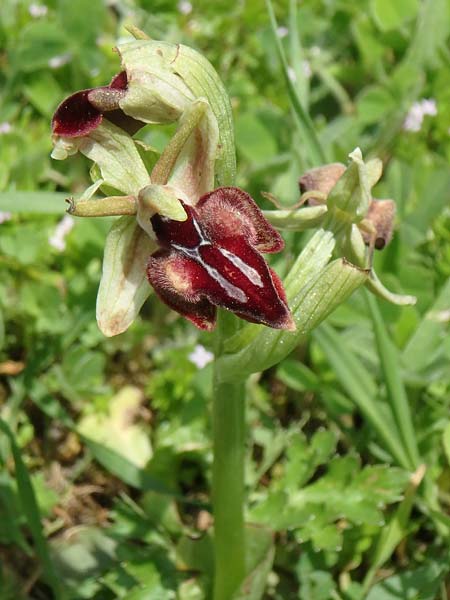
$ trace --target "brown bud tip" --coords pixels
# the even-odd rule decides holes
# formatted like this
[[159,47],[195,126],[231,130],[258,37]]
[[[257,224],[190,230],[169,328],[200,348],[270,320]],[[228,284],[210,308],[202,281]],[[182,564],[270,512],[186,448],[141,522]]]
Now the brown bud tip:
[[[392,239],[394,219],[395,218],[396,206],[394,200],[378,200],[372,199],[372,200],[365,218],[371,224],[374,229],[375,235],[374,247],[379,250],[383,249]],[[365,243],[368,245],[371,239],[371,234],[365,231],[362,231],[362,235]]]
[[[341,163],[332,163],[330,164],[321,166],[310,170],[300,177],[299,181],[299,185],[301,193],[316,190],[327,197],[332,189],[346,169],[345,165]],[[308,199],[309,205],[315,205],[320,203],[320,199],[310,198]]]

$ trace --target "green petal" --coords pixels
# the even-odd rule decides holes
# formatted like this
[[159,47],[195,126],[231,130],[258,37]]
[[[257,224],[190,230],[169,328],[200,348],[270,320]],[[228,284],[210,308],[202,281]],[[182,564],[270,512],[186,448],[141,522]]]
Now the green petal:
[[180,119],[179,129],[182,130],[185,125],[189,129],[189,120],[192,114],[198,109],[203,110],[203,115],[190,133],[179,152],[168,181],[170,185],[183,190],[193,205],[197,202],[201,196],[214,189],[214,180],[215,164],[219,142],[219,132],[217,122],[208,103],[203,99],[197,99],[189,108]]
[[97,298],[97,319],[100,330],[107,336],[113,336],[125,331],[134,320],[151,290],[146,277],[146,266],[148,258],[158,246],[141,228],[134,217],[125,216],[118,219],[113,225],[106,239],[102,276]]
[[102,178],[106,184],[128,195],[136,195],[141,188],[150,183],[150,178],[136,148],[134,141],[126,132],[105,119],[100,125],[87,136],[80,139],[79,144],[79,151],[97,164],[100,169]]

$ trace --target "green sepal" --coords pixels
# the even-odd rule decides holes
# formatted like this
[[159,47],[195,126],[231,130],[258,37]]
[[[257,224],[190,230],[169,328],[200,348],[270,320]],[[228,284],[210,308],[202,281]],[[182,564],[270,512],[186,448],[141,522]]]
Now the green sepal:
[[217,73],[208,60],[195,50],[183,45],[151,40],[138,40],[117,46],[123,66],[127,73],[128,83],[127,93],[120,102],[121,109],[130,116],[147,123],[168,123],[177,121],[192,102],[196,99],[202,98],[206,99],[216,120],[220,137],[215,169],[218,185],[234,185],[236,166],[232,114],[230,102],[226,91]]
[[380,163],[378,160],[371,162],[370,174],[367,166],[362,159],[361,149],[357,148],[348,156],[351,160],[350,164],[330,192],[327,202],[330,214],[334,218],[345,223],[357,222],[363,219],[367,212],[371,199],[370,189],[376,176],[381,176]]
[[374,271],[372,270],[369,278],[366,283],[366,287],[373,293],[377,296],[393,304],[401,306],[404,305],[412,305],[416,304],[417,300],[416,296],[396,294],[388,290],[381,282]]
[[310,228],[318,227],[323,221],[328,209],[324,203],[323,205],[312,206],[291,210],[287,209],[281,210],[269,210],[263,211],[264,217],[277,229],[287,231],[303,231]]
[[113,336],[125,331],[134,320],[151,290],[146,277],[146,267],[149,256],[157,249],[157,245],[138,224],[135,217],[124,216],[119,218],[113,225],[107,237],[105,247],[102,276],[97,298],[97,320],[100,330],[107,336]]

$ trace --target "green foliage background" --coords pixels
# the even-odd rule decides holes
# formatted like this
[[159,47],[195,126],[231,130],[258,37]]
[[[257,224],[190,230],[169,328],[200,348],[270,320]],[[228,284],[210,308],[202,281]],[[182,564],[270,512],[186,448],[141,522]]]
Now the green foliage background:
[[[260,0],[235,2],[196,0],[191,4],[160,0],[50,0],[45,5],[3,0],[0,9],[0,211],[12,213],[0,226],[0,574],[0,599],[68,597],[101,600],[113,598],[195,600],[209,597],[211,574],[209,491],[211,465],[210,364],[199,370],[189,357],[198,343],[209,349],[211,341],[152,298],[131,330],[116,338],[104,340],[95,323],[95,300],[108,219],[77,220],[62,252],[48,243],[64,211],[64,196],[81,192],[89,183],[89,164],[81,155],[59,164],[51,159],[50,118],[57,104],[72,91],[104,84],[118,71],[116,40],[127,36],[124,24],[135,23],[155,39],[186,43],[202,51],[217,69],[229,91],[234,111],[239,168],[238,183],[269,209],[259,192],[272,191],[286,207],[298,201],[298,178],[311,163],[283,78],[265,5]],[[386,174],[375,190],[378,197],[396,199],[398,226],[392,245],[376,256],[376,270],[393,290],[417,295],[417,306],[402,308],[378,303],[392,346],[376,345],[372,313],[362,292],[357,294],[278,367],[249,381],[247,486],[249,522],[270,525],[276,532],[276,552],[264,598],[312,600],[447,599],[450,529],[450,339],[447,334],[450,317],[450,50],[450,4],[448,0],[307,0],[275,3],[280,37],[288,58],[289,74],[304,107],[310,113],[328,160],[346,161],[347,154],[359,144],[365,156],[381,156]],[[360,406],[374,407],[389,425],[393,398],[405,392],[413,417],[413,440],[426,467],[425,479],[417,491],[403,465],[397,465]],[[404,129],[405,118],[415,101],[434,99],[438,114],[426,116],[418,132]],[[305,242],[305,235],[286,235],[288,249],[273,265],[283,275]],[[163,127],[143,133],[147,143],[161,150],[172,130]],[[389,367],[398,387],[389,386]]]

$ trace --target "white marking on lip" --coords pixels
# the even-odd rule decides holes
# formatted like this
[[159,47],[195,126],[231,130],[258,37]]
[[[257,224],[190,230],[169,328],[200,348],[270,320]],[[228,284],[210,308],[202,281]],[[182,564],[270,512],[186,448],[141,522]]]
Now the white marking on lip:
[[[203,246],[212,246],[211,242],[205,238],[201,229],[195,218],[193,218],[193,224],[199,237],[199,242],[197,246],[193,248],[188,248],[178,244],[172,244],[172,247],[181,252],[201,265],[207,272],[219,285],[229,297],[245,304],[248,300],[247,295],[238,287],[231,283],[214,267],[208,264],[203,258],[200,253],[199,248]],[[230,253],[228,253],[240,262],[245,268],[246,266],[244,262]],[[227,256],[230,261],[242,271],[242,270],[231,258]],[[259,279],[259,275],[255,272]],[[250,267],[247,268],[251,269],[255,271]],[[226,255],[222,252],[225,257]]]
[[241,258],[224,248],[219,248],[219,250],[223,256],[227,258],[230,262],[246,276],[252,284],[258,287],[264,287],[263,282],[258,272],[252,267],[244,262]]

